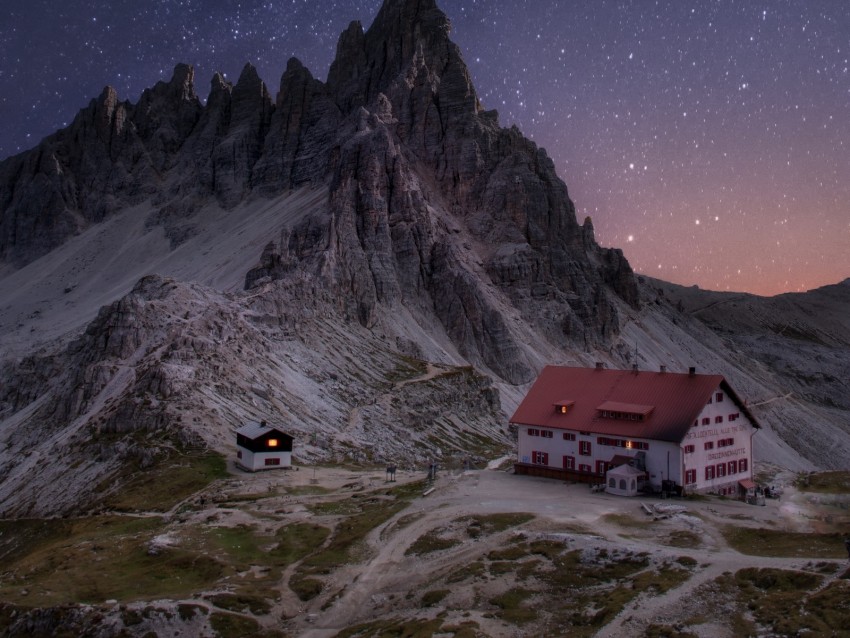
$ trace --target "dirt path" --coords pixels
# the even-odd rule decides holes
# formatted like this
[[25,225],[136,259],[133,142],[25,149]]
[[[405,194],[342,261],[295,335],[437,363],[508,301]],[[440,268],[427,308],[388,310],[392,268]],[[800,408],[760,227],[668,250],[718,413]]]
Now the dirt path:
[[[676,502],[690,510],[659,521],[645,514],[639,501],[592,492],[585,487],[531,477],[519,477],[492,469],[456,473],[442,472],[431,494],[413,500],[407,507],[370,531],[363,541],[365,559],[339,566],[319,597],[303,603],[288,586],[300,563],[287,566],[278,582],[273,611],[261,620],[264,627],[284,629],[288,634],[312,638],[329,638],[354,625],[380,620],[428,617],[440,609],[418,608],[420,597],[431,589],[450,588],[455,611],[459,599],[469,601],[463,618],[475,621],[485,635],[506,638],[523,635],[522,628],[503,622],[479,605],[495,587],[512,588],[513,582],[474,579],[446,585],[446,578],[497,548],[504,548],[519,530],[527,536],[559,540],[572,550],[620,552],[650,556],[650,570],[686,555],[697,561],[687,581],[662,594],[642,592],[597,634],[602,637],[639,635],[651,624],[674,625],[692,616],[701,596],[700,588],[725,573],[749,567],[813,571],[812,560],[804,558],[778,558],[743,555],[729,548],[721,531],[725,525],[734,524],[779,529],[812,530],[816,522],[814,506],[790,488],[781,501],[769,501],[763,508],[723,499]],[[313,518],[305,504],[308,500],[342,500],[385,483],[383,471],[359,472],[328,468],[316,473],[295,472],[284,476],[291,489],[307,489],[293,501],[286,501],[286,523],[308,522]],[[463,517],[530,512],[537,518],[520,527],[474,537],[467,534]],[[438,528],[446,529],[457,545],[419,557],[407,553],[413,542]],[[271,491],[275,476],[246,478],[239,490]],[[698,634],[715,638],[730,634],[719,621],[698,626]],[[677,533],[695,538],[692,547],[673,546],[670,540]],[[262,510],[278,511],[285,506],[271,495]],[[401,482],[420,478],[420,473],[402,473]],[[670,501],[646,498],[647,505],[670,505]],[[827,585],[834,577],[819,572]]]

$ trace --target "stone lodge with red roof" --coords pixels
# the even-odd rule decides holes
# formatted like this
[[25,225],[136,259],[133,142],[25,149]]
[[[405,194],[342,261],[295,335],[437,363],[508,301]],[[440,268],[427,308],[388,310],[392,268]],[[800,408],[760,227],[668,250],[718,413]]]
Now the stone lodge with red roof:
[[516,474],[528,474],[591,483],[605,483],[607,470],[626,464],[645,472],[640,478],[654,491],[740,495],[752,488],[752,438],[760,425],[723,376],[699,374],[692,368],[689,373],[655,372],[632,370],[610,370],[597,363],[597,368],[578,368],[546,366],[510,420],[518,435],[518,456],[515,468]]

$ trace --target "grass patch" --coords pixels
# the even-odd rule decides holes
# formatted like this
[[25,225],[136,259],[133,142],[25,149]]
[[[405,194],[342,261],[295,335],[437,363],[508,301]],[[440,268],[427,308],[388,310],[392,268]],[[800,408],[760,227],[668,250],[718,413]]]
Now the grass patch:
[[846,558],[846,550],[843,543],[843,537],[839,534],[824,534],[789,532],[760,528],[734,527],[724,527],[722,533],[728,544],[741,553],[757,556],[831,558]]
[[678,530],[670,533],[664,542],[666,545],[678,548],[696,548],[701,546],[702,542],[701,536],[689,530]]
[[423,555],[452,548],[460,544],[460,540],[453,538],[445,538],[440,536],[442,529],[435,529],[427,532],[415,540],[405,551],[405,555]]
[[759,624],[769,629],[771,635],[782,636],[817,635],[842,635],[850,624],[850,582],[836,581],[820,591],[813,593],[823,582],[822,575],[788,570],[747,568],[740,570],[734,575],[725,575],[719,579],[721,587],[734,586],[738,603],[747,608]]
[[228,613],[215,612],[210,615],[210,623],[216,634],[222,638],[241,638],[245,636],[257,636],[260,632],[260,626],[255,620],[241,616]]
[[304,523],[298,523],[281,528],[277,533],[278,545],[269,553],[286,566],[302,559],[324,544],[331,532],[327,527]]
[[830,472],[799,474],[795,482],[795,486],[801,491],[832,494],[847,494],[850,490],[850,472],[844,471],[830,471]]
[[535,593],[526,589],[514,587],[508,590],[502,594],[491,599],[489,602],[501,610],[496,614],[501,619],[516,625],[522,625],[537,619],[537,613],[534,609],[524,606],[524,602]]
[[689,632],[682,632],[673,627],[666,625],[662,625],[650,624],[645,631],[643,635],[644,638],[697,638],[697,634]]
[[[337,523],[328,541],[316,551],[306,556],[298,567],[290,582],[290,586],[302,600],[310,600],[321,592],[322,581],[315,577],[329,574],[337,567],[347,562],[357,560],[359,551],[362,547],[362,541],[368,533],[391,518],[408,506],[409,500],[421,493],[423,481],[414,481],[384,490],[380,499],[375,492],[344,500],[345,508],[350,514]],[[322,504],[322,511],[332,510],[333,503]]]
[[225,457],[212,452],[201,455],[181,455],[173,453],[158,461],[152,468],[137,471],[119,491],[106,498],[103,504],[107,508],[117,511],[167,511],[181,501],[204,488],[213,481],[227,477]]
[[[46,607],[68,602],[99,603],[111,598],[128,601],[167,597],[178,598],[211,584],[224,574],[226,566],[214,558],[180,548],[165,548],[157,555],[148,555],[147,543],[163,529],[163,522],[157,518],[133,518],[105,516],[81,519],[34,521],[1,521],[0,526],[7,555],[3,560],[5,573],[0,581],[0,600]],[[20,595],[22,588],[30,592],[25,598]]]
[[296,573],[289,581],[289,588],[297,595],[299,599],[305,602],[311,600],[317,596],[322,592],[324,585],[322,581],[311,577]]
[[216,607],[244,614],[250,613],[256,615],[265,615],[271,612],[271,606],[265,598],[243,594],[221,593],[207,597]]
[[485,572],[485,565],[480,559],[467,564],[452,572],[452,573],[446,580],[448,584],[462,582],[471,579],[481,578]]
[[531,513],[520,512],[518,513],[500,513],[485,515],[463,517],[458,521],[467,523],[467,533],[472,537],[497,533],[523,524],[535,518]]
[[425,593],[422,598],[422,607],[430,607],[439,604],[451,591],[447,589],[441,589],[437,590],[432,590]]
[[[361,624],[347,628],[336,634],[333,638],[430,638],[437,632],[443,633],[443,620],[439,619],[418,619],[402,620],[394,619],[382,620]],[[454,633],[454,638],[460,638],[459,633]]]

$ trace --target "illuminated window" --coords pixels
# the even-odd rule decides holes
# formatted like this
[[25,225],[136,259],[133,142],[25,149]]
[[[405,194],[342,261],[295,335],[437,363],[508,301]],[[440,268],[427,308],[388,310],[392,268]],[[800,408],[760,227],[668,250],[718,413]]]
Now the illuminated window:
[[279,440],[277,439],[269,439],[267,443],[268,447],[278,447],[279,445]]

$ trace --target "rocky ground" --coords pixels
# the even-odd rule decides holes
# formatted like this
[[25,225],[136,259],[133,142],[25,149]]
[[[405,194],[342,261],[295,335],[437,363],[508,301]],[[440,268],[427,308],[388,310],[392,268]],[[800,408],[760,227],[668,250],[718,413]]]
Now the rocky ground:
[[[825,475],[826,488],[813,476],[803,492],[790,483],[791,474],[763,466],[762,477],[785,490],[783,496],[760,507],[715,497],[692,500],[629,499],[593,492],[585,486],[513,475],[492,463],[493,469],[442,468],[431,485],[420,468],[400,470],[393,484],[383,470],[323,466],[251,475],[235,471],[162,512],[144,511],[131,504],[87,519],[3,522],[0,543],[5,568],[0,579],[1,619],[6,635],[46,635],[59,631],[87,631],[89,635],[169,635],[178,631],[195,635],[375,636],[395,632],[427,636],[624,635],[794,635],[807,629],[823,635],[846,626],[848,611],[835,601],[847,598],[846,554],[840,534],[848,524],[846,497],[829,491],[845,484],[847,475]],[[96,572],[77,562],[95,561]]]

